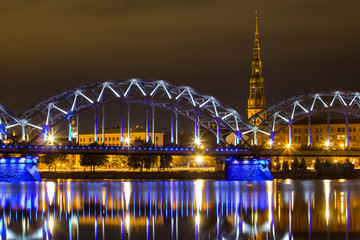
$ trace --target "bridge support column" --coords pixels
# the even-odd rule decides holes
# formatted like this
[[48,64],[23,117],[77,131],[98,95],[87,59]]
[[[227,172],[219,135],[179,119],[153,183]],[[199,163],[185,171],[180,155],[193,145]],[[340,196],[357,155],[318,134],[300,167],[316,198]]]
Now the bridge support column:
[[216,122],[217,132],[216,136],[217,140],[217,143],[219,146],[220,142],[220,133],[219,124],[217,120]]
[[349,145],[349,124],[348,117],[348,113],[346,110],[345,117],[346,131],[345,142],[345,146],[348,147]]
[[78,113],[76,116],[76,144],[79,144],[79,122]]
[[174,141],[174,112],[172,109],[171,114],[171,142],[173,145]]
[[156,106],[152,105],[152,143],[154,146],[155,142],[155,107]]
[[0,182],[15,182],[13,183],[22,182],[35,182],[42,181],[38,171],[36,167],[37,161],[35,157],[25,158],[2,158],[0,161]]
[[251,159],[251,160],[232,157],[227,157],[225,163],[225,176],[227,180],[235,180],[254,181],[273,180],[271,173],[268,168],[269,160],[261,159]]
[[23,124],[21,125],[22,129],[22,141],[25,141],[26,134],[25,131],[25,125]]
[[292,128],[290,124],[289,127],[289,143],[288,143],[291,147],[292,143]]
[[149,143],[149,106],[147,102],[146,107],[146,143]]
[[128,106],[127,121],[127,136],[129,144],[130,144],[130,102],[128,102]]
[[69,119],[69,127],[68,125],[69,129],[69,132],[68,135],[69,133],[68,140],[70,143],[72,140],[72,120],[71,122],[72,118],[70,116]]
[[311,144],[311,116],[309,113],[308,118],[308,145],[310,148]]
[[178,114],[179,113],[175,112],[175,144],[178,145]]
[[330,113],[331,112],[327,111],[327,142],[329,145],[330,146],[331,133],[330,132]]
[[103,105],[102,108],[102,144],[105,144],[105,105]]
[[[257,138],[257,132],[255,129],[253,136],[254,139],[253,139],[255,147],[258,143]],[[237,140],[237,137],[236,138]]]
[[95,115],[94,122],[94,142],[97,142],[97,123],[98,125],[97,120],[97,107],[95,107],[94,110],[95,114],[93,115]]
[[195,137],[194,135],[195,141],[195,143],[199,143],[199,138],[198,123],[198,117],[196,112],[195,117],[195,131],[194,133]]
[[124,137],[122,136],[124,136],[123,127],[123,101],[121,101],[120,104],[120,145],[122,146],[124,141]]

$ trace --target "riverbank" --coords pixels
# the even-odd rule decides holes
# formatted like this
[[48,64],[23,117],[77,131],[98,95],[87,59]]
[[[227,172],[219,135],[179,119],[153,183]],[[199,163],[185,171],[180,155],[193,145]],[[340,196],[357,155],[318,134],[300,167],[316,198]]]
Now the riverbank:
[[[99,179],[122,179],[145,180],[167,180],[171,179],[186,180],[202,179],[209,180],[225,180],[225,171],[168,171],[157,172],[155,171],[147,172],[129,171],[130,172],[123,171],[106,171],[84,172],[79,172],[63,171],[61,172],[43,171],[39,173],[43,180],[49,179],[90,179],[94,180]],[[283,171],[275,172],[277,171],[272,172],[272,176],[276,179],[342,179],[340,178],[349,179],[360,179],[360,170],[356,169],[353,174],[349,175],[342,175],[338,176],[330,174],[328,174],[321,176],[315,171],[297,172],[289,171],[281,172]]]
[[123,179],[146,180],[150,180],[154,179],[165,180],[173,179],[188,180],[200,179],[213,180],[225,180],[225,171],[216,171],[218,172],[210,171],[163,171],[159,172],[153,171],[146,172],[130,171],[129,172],[123,171],[111,171],[79,172],[72,172],[68,171],[58,172],[53,172],[43,171],[39,173],[43,180],[48,179],[105,179]]

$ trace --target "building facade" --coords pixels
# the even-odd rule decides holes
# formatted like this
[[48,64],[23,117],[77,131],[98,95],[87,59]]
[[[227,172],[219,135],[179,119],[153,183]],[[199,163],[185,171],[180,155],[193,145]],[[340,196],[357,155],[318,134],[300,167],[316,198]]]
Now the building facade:
[[[146,141],[146,130],[142,127],[137,125],[135,128],[130,128],[130,137],[128,137],[128,132],[126,128],[124,128],[123,135],[123,143],[121,143],[121,132],[120,128],[105,129],[104,134],[104,139],[103,139],[101,130],[97,132],[97,144],[104,144],[109,146],[113,146],[130,145],[135,139],[139,139],[145,141]],[[88,145],[94,143],[94,139],[95,137],[93,132],[86,133],[79,133],[79,145]],[[155,132],[154,135],[154,146],[164,146],[164,137],[165,133]],[[149,134],[149,143],[152,143],[152,139],[153,137],[151,131]]]

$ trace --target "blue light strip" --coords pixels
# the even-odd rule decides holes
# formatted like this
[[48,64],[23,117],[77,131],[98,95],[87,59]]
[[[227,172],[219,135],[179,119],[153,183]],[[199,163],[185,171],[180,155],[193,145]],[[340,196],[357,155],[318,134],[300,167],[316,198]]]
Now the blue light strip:
[[0,160],[0,164],[10,164],[8,163],[15,164],[37,164],[37,158],[35,157],[30,157],[24,158],[25,157],[21,158],[12,158],[8,159],[2,158]]

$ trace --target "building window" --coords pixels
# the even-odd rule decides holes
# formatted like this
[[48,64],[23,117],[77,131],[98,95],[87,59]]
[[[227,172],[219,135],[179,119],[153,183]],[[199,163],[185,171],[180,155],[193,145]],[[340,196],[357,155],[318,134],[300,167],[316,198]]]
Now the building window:
[[314,129],[316,130],[316,133],[319,133],[319,128]]
[[331,133],[335,132],[334,131],[334,128],[331,128]]
[[337,132],[341,132],[341,129],[339,128],[337,128]]
[[345,132],[345,127],[342,127],[341,131],[342,129],[342,132]]
[[356,127],[353,127],[353,132],[356,132]]
[[297,128],[294,128],[294,133],[297,133]]
[[323,128],[320,128],[320,133],[324,132],[323,131]]
[[119,141],[119,137],[117,137],[117,141]]

